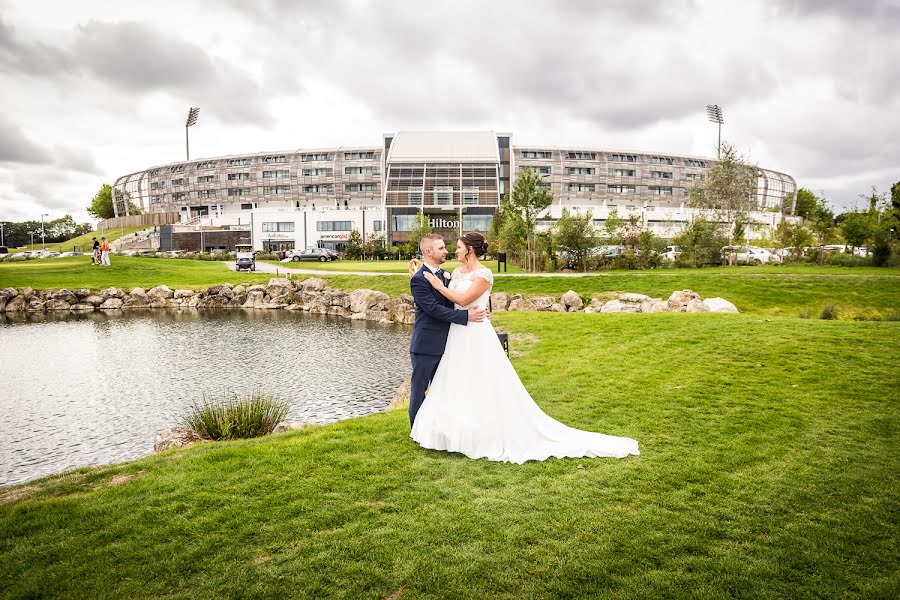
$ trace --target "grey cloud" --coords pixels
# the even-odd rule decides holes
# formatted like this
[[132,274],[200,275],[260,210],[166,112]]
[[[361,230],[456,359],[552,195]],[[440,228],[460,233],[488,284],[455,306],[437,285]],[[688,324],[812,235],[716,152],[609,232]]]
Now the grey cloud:
[[101,174],[102,172],[93,155],[89,150],[57,146],[54,150],[57,166],[65,169],[88,174],[97,175]]
[[851,2],[844,0],[779,0],[776,4],[782,14],[803,17],[823,15],[836,17],[846,21],[866,21],[878,26],[895,25],[900,21],[900,4],[893,0],[855,0]]
[[0,70],[8,72],[21,73],[33,76],[39,76],[61,72],[74,66],[72,57],[66,51],[38,42],[29,43],[18,39],[12,26],[0,17]]
[[48,151],[30,139],[20,127],[0,115],[0,162],[24,163],[29,164],[47,164],[53,161]]

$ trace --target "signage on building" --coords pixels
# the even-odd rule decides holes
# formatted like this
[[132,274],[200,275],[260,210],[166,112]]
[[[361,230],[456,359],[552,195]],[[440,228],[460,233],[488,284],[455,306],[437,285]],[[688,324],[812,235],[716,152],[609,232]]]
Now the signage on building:
[[344,232],[340,233],[323,233],[320,235],[320,239],[325,240],[347,240],[349,237],[349,232]]
[[438,217],[432,217],[430,220],[430,226],[434,229],[454,229],[458,230],[460,228],[459,219],[454,219]]

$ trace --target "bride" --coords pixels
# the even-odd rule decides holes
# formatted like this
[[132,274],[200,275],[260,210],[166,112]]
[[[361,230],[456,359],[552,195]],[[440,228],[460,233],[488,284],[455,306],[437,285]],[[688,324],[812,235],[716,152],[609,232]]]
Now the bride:
[[[415,419],[410,435],[421,447],[460,453],[474,459],[483,458],[520,464],[530,460],[543,461],[550,457],[621,457],[640,454],[636,440],[579,430],[567,426],[546,415],[529,395],[507,357],[490,322],[485,320],[465,326],[451,324],[445,350],[426,397]],[[488,305],[494,274],[479,261],[489,247],[481,233],[467,233],[458,239],[456,257],[463,266],[454,271],[448,288],[429,271],[424,276],[436,290],[455,304],[457,309]]]

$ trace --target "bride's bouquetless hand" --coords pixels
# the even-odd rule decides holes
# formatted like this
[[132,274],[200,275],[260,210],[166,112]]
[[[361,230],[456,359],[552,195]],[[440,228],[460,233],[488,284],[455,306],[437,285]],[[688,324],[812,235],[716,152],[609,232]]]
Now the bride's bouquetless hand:
[[443,287],[443,283],[432,273],[424,273],[424,276],[429,283],[435,288],[439,288]]

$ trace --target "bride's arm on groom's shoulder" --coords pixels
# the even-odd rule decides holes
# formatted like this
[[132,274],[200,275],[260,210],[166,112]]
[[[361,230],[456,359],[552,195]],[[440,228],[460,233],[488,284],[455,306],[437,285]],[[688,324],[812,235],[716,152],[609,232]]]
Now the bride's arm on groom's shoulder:
[[437,302],[431,291],[429,283],[420,277],[412,277],[410,284],[410,289],[417,306],[430,316],[436,319],[451,323],[466,325],[469,319],[469,315],[468,311],[455,309],[444,306]]
[[468,290],[464,293],[458,293],[453,291],[448,288],[436,277],[429,273],[423,275],[433,287],[446,298],[461,306],[466,306],[479,297],[490,287],[490,283],[486,280],[480,277],[476,277]]

